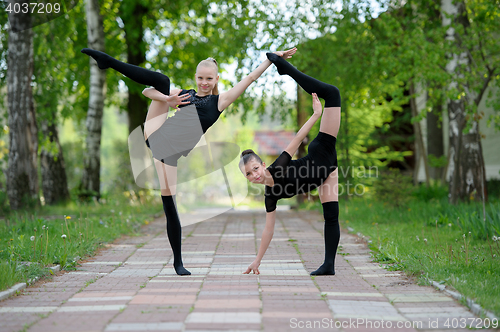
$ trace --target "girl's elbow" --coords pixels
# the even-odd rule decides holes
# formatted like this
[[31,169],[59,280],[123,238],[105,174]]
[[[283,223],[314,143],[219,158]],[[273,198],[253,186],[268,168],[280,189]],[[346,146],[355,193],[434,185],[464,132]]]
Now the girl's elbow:
[[254,74],[252,73],[247,77],[248,81],[248,85],[249,85],[256,81],[258,77]]
[[274,229],[266,228],[264,228],[264,232],[269,236],[272,238],[274,234]]

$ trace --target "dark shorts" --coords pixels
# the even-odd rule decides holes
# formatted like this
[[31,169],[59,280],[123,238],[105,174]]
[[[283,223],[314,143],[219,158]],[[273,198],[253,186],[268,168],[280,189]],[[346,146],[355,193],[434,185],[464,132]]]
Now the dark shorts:
[[309,145],[308,150],[308,154],[314,161],[315,165],[327,167],[331,174],[338,166],[337,160],[336,145],[336,139],[334,136],[321,132],[319,132],[317,136]]
[[147,146],[151,149],[154,158],[168,165],[177,166],[178,159],[182,156],[187,156],[191,150],[195,147],[204,133],[200,121],[196,107],[193,105],[189,105],[176,112],[173,116],[167,118],[160,128],[150,134],[146,142]]
[[[192,150],[189,150],[184,153],[180,152],[178,153],[174,152],[170,153],[167,153],[165,157],[161,159],[158,159],[164,164],[176,167],[178,166],[178,161],[180,157],[185,156]],[[151,149],[151,147],[148,139],[145,140],[146,144],[149,149]]]

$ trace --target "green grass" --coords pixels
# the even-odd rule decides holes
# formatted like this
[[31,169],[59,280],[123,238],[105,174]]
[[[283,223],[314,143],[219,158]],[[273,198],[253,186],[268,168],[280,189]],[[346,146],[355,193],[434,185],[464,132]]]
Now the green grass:
[[159,197],[145,196],[140,199],[134,199],[125,196],[106,199],[103,203],[92,202],[88,203],[74,203],[57,206],[47,206],[35,211],[14,214],[10,213],[0,225],[0,291],[8,288],[18,282],[25,282],[31,279],[50,274],[49,266],[59,264],[61,269],[70,270],[75,268],[79,260],[92,256],[99,247],[116,239],[123,235],[138,235],[142,226],[153,220],[154,214],[159,215],[162,211],[162,206]]
[[[453,207],[443,198],[424,201],[413,197],[404,207],[394,207],[388,204],[365,198],[359,198],[340,202],[340,212],[341,228],[351,227],[356,231],[370,237],[372,242],[370,246],[374,260],[393,270],[402,270],[409,274],[417,277],[423,284],[427,278],[451,286],[467,297],[474,300],[486,309],[500,315],[500,302],[497,297],[500,292],[500,240],[495,241],[491,238],[500,236],[500,202],[497,201],[486,205],[486,221],[483,221],[481,204],[461,204]],[[320,205],[316,204],[312,208],[322,211]]]

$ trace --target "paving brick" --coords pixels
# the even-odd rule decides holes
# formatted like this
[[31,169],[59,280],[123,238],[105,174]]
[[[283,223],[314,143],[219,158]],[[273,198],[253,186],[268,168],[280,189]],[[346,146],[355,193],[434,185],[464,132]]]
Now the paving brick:
[[192,272],[192,276],[177,276],[172,266],[172,254],[164,230],[166,218],[160,218],[150,224],[142,236],[122,239],[109,245],[90,261],[83,264],[74,271],[55,276],[52,281],[28,287],[19,295],[0,302],[0,332],[33,331],[232,331],[248,332],[263,331],[382,331],[381,324],[392,324],[390,331],[460,331],[444,325],[452,319],[471,318],[475,317],[468,309],[450,297],[432,288],[415,285],[401,272],[384,270],[379,264],[372,262],[367,245],[354,235],[341,233],[341,254],[336,256],[336,276],[312,276],[308,274],[322,263],[324,252],[322,216],[318,213],[299,211],[279,211],[273,240],[260,266],[261,275],[246,275],[242,274],[255,257],[265,220],[265,213],[250,211],[244,212],[231,211],[203,222],[183,227],[183,259],[185,267]]

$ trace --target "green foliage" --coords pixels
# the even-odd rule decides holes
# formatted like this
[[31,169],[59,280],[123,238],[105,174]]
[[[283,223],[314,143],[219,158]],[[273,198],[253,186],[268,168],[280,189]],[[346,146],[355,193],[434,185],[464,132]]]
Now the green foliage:
[[427,202],[433,200],[437,200],[439,201],[448,197],[448,188],[438,183],[434,183],[429,186],[422,184],[413,189],[412,195],[418,199]]
[[[8,198],[7,191],[5,190],[1,190],[0,193],[0,215],[4,215],[10,211],[10,208],[8,204]],[[2,182],[4,181],[0,182],[0,184],[4,189],[4,185]]]
[[[39,126],[44,121],[51,123],[57,122],[59,118],[74,117],[78,119],[84,119],[86,112],[86,102],[89,95],[78,89],[78,84],[89,80],[89,72],[83,68],[88,68],[88,59],[80,55],[79,50],[86,45],[85,1],[79,1],[73,9],[66,14],[46,23],[33,27],[34,69],[33,92],[36,108],[37,122]],[[39,140],[44,139],[43,134],[40,130]]]
[[441,168],[445,167],[447,164],[448,163],[447,158],[446,156],[437,157],[432,154],[430,154],[426,157],[428,157],[428,162],[430,167]]
[[375,198],[379,201],[394,207],[401,207],[406,205],[409,201],[411,197],[412,183],[411,178],[402,174],[399,169],[390,169],[382,173],[379,180],[374,183]]
[[491,203],[483,218],[482,211],[472,211],[461,206],[458,207],[455,215],[454,221],[464,233],[470,233],[475,239],[485,240],[494,236],[500,236],[500,207],[499,207]]
[[103,156],[101,171],[102,186],[105,194],[114,195],[138,188],[135,184],[130,162],[130,158],[128,150],[128,146],[126,142],[119,140],[115,140],[113,143],[111,153],[109,153],[105,159]]
[[77,189],[81,179],[81,175],[83,170],[83,152],[84,150],[82,142],[77,141],[71,142],[65,142],[60,145],[62,149],[64,158],[69,191],[74,194]]
[[371,250],[371,254],[374,262],[378,262],[384,264],[385,268],[392,271],[401,270],[405,267],[401,257],[398,252],[398,246],[394,242],[389,240],[387,237],[382,240],[378,239],[376,243],[373,242],[368,245]]
[[13,285],[16,281],[20,279],[19,277],[19,273],[16,269],[16,265],[14,262],[4,261],[0,261],[0,290],[2,290],[8,287],[8,285]]
[[489,197],[495,199],[500,199],[500,179],[491,179],[487,181],[487,185],[488,193]]

